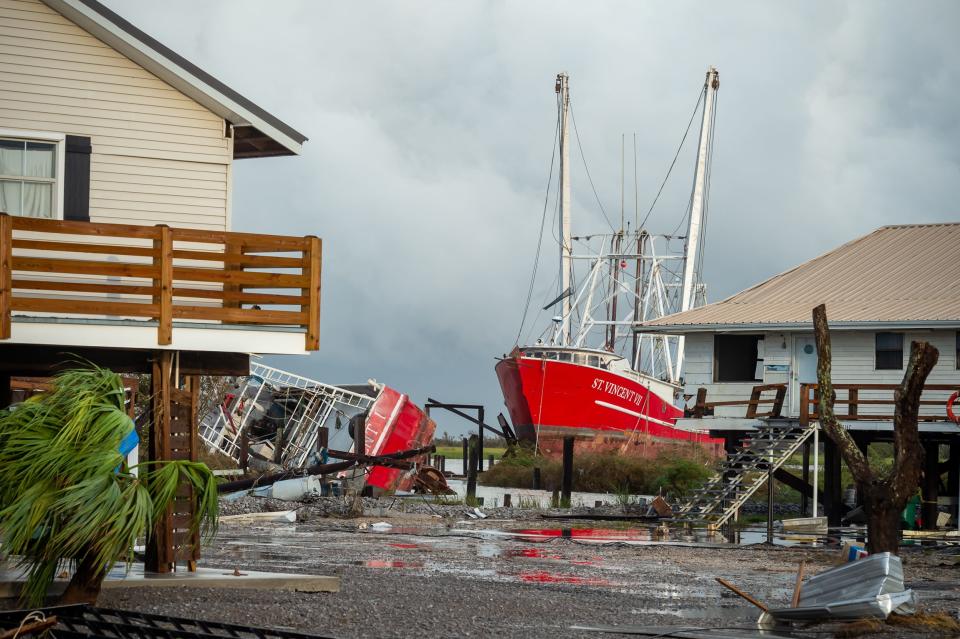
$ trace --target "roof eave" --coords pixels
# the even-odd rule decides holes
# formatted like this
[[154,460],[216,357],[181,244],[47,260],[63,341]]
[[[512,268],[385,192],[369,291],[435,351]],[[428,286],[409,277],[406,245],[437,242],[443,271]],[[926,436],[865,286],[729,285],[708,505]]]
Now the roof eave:
[[307,138],[179,56],[134,27],[95,0],[41,0],[47,5],[91,34],[208,109],[235,125],[254,127],[274,140],[291,154],[299,154]]
[[[639,333],[656,333],[677,334],[725,332],[760,332],[783,331],[789,332],[812,331],[812,322],[756,322],[752,323],[670,324],[652,325],[635,325],[633,331]],[[875,331],[906,330],[960,330],[960,319],[956,320],[924,320],[910,321],[906,320],[886,321],[841,321],[829,320],[831,330],[852,330]]]

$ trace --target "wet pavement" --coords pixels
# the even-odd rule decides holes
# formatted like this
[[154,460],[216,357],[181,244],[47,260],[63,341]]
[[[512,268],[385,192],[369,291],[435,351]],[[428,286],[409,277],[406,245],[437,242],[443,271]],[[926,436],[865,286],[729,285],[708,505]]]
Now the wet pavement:
[[[838,549],[820,546],[740,546],[702,537],[668,538],[656,527],[630,525],[593,528],[576,521],[534,528],[529,522],[478,520],[455,521],[422,516],[391,519],[391,528],[375,526],[381,519],[342,520],[324,519],[301,524],[223,525],[217,539],[205,549],[201,566],[339,575],[344,583],[338,594],[266,593],[257,598],[202,589],[186,589],[175,594],[161,593],[151,604],[157,611],[172,614],[200,614],[258,625],[292,628],[336,637],[479,636],[521,636],[525,639],[602,636],[571,628],[576,625],[682,625],[708,628],[753,627],[759,611],[715,582],[721,576],[770,606],[784,605],[790,598],[799,561],[805,560],[809,575],[833,566],[838,558]],[[907,577],[922,587],[922,601],[933,609],[956,610],[960,601],[955,566],[941,566],[943,557],[918,551],[904,556]],[[110,593],[101,605],[132,606],[143,604],[136,593]]]

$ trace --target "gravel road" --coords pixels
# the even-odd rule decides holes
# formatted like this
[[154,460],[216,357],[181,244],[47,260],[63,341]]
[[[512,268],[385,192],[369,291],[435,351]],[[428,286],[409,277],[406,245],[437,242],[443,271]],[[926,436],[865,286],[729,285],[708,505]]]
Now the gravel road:
[[[343,581],[339,594],[229,590],[202,588],[105,590],[99,603],[103,606],[290,629],[330,637],[442,637],[487,636],[561,639],[566,637],[603,636],[570,629],[575,625],[678,625],[714,628],[751,625],[757,619],[757,610],[716,583],[714,577],[726,578],[771,606],[788,603],[799,561],[806,560],[808,575],[833,566],[838,553],[836,548],[733,546],[591,544],[588,537],[516,539],[501,532],[531,527],[554,528],[556,521],[466,520],[392,508],[375,512],[392,516],[345,520],[304,511],[305,523],[256,525],[224,524],[216,540],[205,549],[202,566],[339,575]],[[908,582],[917,587],[926,610],[956,612],[960,599],[957,568],[949,551],[904,550],[903,555]],[[394,524],[388,532],[373,529],[371,524],[382,519]],[[930,636],[899,630],[881,636]],[[611,528],[608,521],[594,524]],[[583,521],[564,524],[583,526]]]

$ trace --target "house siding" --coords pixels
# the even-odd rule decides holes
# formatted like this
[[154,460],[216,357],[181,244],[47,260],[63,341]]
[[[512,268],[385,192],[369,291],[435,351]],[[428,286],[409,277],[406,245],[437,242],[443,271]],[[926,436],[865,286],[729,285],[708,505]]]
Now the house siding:
[[[832,359],[832,381],[836,384],[897,384],[901,382],[908,362],[911,341],[925,340],[933,344],[940,352],[939,360],[928,378],[928,384],[960,384],[960,372],[957,368],[956,353],[957,332],[952,330],[917,332],[904,331],[904,368],[900,370],[875,370],[875,333],[870,331],[831,331]],[[708,401],[747,400],[755,384],[788,383],[788,393],[784,406],[784,414],[791,416],[797,416],[798,398],[793,396],[797,389],[796,384],[792,384],[794,370],[792,338],[791,333],[764,333],[764,376],[762,382],[748,383],[715,383],[713,375],[713,333],[695,333],[686,336],[685,393],[695,395],[699,387],[706,387]],[[719,416],[744,417],[746,406],[716,407],[715,414]],[[859,399],[889,399],[891,395],[889,391],[860,391]],[[859,411],[861,415],[891,411],[891,406],[862,406]],[[922,414],[945,414],[942,405],[923,406]],[[950,392],[925,393],[924,399],[945,400]],[[846,397],[845,390],[837,392],[840,398]],[[846,409],[846,405],[838,405],[838,412]]]
[[87,136],[91,138],[90,221],[228,230],[229,176],[232,159],[232,139],[225,137],[223,120],[37,0],[0,0],[0,128]]

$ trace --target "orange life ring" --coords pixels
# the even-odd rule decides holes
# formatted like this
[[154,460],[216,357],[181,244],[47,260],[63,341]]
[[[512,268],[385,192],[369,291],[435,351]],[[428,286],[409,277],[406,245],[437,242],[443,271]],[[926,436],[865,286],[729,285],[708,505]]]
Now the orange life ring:
[[948,418],[955,423],[960,424],[960,420],[955,414],[953,410],[953,405],[960,396],[960,391],[954,393],[948,398],[946,405],[946,410]]

